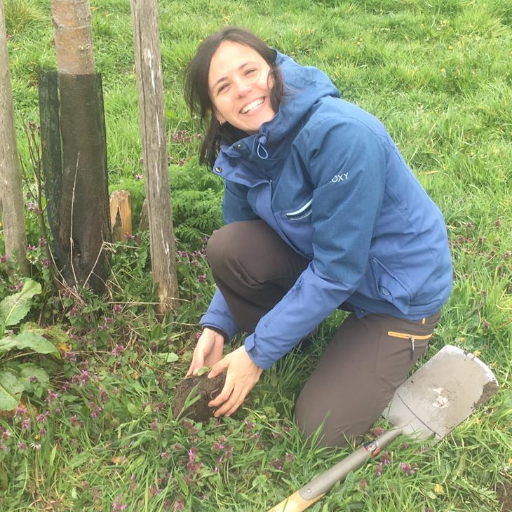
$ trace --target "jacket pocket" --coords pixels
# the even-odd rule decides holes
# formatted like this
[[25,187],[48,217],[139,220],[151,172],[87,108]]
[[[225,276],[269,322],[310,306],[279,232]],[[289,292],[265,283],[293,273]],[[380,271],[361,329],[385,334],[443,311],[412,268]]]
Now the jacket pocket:
[[392,304],[405,314],[409,312],[411,304],[411,295],[408,290],[401,281],[376,258],[372,257],[371,261],[378,295],[383,300]]
[[304,205],[297,209],[293,211],[287,212],[283,212],[285,217],[289,221],[294,222],[303,220],[309,217],[312,213],[312,199],[309,199]]
[[312,258],[313,254],[312,243],[313,232],[312,217],[312,200],[308,200],[303,206],[292,211],[282,211],[276,214],[275,218],[279,227],[293,248],[302,255],[307,258]]

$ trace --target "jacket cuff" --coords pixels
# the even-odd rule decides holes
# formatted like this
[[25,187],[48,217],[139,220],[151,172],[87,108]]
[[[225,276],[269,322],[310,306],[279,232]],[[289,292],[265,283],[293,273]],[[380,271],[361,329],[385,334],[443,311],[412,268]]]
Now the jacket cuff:
[[260,353],[255,345],[254,334],[250,334],[252,335],[247,336],[244,343],[245,348],[247,353],[251,359],[256,365],[264,370],[268,369],[273,365],[275,361],[266,356],[262,353]]
[[224,337],[224,343],[229,343],[230,341],[230,339],[226,332],[225,332],[221,329],[215,326],[203,324],[202,326],[203,330],[204,328],[208,328]]

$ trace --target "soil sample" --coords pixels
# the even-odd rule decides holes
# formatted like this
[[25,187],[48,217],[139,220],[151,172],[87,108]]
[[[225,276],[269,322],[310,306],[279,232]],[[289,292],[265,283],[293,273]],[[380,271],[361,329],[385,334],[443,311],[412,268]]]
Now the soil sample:
[[[174,418],[181,418],[186,417],[196,422],[201,422],[206,421],[214,415],[215,408],[209,407],[208,403],[216,397],[222,390],[225,380],[225,374],[221,374],[214,378],[209,379],[206,373],[200,376],[192,376],[184,379],[177,385],[175,398],[172,405],[172,410]],[[187,398],[189,402],[194,402],[184,410]]]

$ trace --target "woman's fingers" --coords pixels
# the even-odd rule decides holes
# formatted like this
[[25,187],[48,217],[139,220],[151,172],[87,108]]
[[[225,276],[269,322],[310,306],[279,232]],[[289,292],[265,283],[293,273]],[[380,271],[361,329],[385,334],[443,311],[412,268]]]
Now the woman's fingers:
[[[234,383],[227,379],[226,380],[225,384],[221,392],[214,400],[210,401],[208,405],[211,407],[218,407],[224,404],[228,400],[229,400],[233,392],[234,388]],[[215,416],[221,415],[219,411],[215,411]]]
[[200,336],[194,351],[191,364],[187,373],[186,376],[195,375],[197,374],[199,369],[206,365],[212,365],[218,362],[222,357],[224,342],[224,337],[211,329],[205,328]]

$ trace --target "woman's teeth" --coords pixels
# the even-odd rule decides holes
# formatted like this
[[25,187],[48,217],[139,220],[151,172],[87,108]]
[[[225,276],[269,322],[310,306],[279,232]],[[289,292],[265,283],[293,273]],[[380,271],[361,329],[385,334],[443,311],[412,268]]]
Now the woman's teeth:
[[250,103],[244,107],[241,111],[244,115],[245,114],[252,110],[263,103],[263,99],[259,99]]

